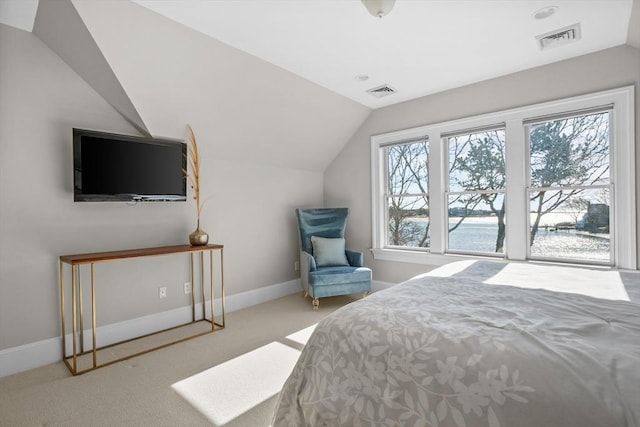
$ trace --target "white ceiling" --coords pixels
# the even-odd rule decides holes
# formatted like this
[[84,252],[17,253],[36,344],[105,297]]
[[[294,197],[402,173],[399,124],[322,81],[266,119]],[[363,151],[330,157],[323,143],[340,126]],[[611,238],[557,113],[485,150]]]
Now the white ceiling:
[[[633,0],[398,0],[390,14],[382,19],[371,17],[359,0],[131,0],[138,4],[334,91],[370,108],[376,108],[623,44],[626,42]],[[38,0],[0,0],[0,22],[28,30],[32,29]],[[539,50],[534,37],[576,23],[581,23],[582,40],[545,51]],[[397,90],[395,94],[380,99],[368,94],[365,90],[387,83]],[[558,11],[547,19],[537,20],[532,16],[537,10],[552,5],[558,7]],[[356,75],[367,75],[369,80],[357,81]]]

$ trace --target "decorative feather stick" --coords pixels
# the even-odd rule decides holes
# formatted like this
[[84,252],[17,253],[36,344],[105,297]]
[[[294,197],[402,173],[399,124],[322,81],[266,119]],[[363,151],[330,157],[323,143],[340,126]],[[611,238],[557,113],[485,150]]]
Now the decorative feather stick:
[[199,223],[201,213],[204,203],[201,203],[200,194],[200,163],[199,152],[196,137],[190,125],[188,125],[188,131],[189,144],[188,149],[188,162],[191,173],[184,171],[184,172],[190,183],[190,187],[193,191],[193,199],[196,201],[197,217]]

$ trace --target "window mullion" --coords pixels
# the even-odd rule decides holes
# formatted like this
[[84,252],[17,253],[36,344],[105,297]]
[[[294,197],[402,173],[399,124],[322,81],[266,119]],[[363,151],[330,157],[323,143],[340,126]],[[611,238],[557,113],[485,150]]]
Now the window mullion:
[[637,187],[638,177],[635,165],[636,156],[634,138],[634,89],[632,85],[625,91],[619,94],[615,111],[611,113],[612,163],[614,191],[612,197],[615,202],[615,218],[614,223],[617,236],[615,243],[616,263],[619,267],[629,269],[639,269],[637,254],[637,222],[636,199],[630,195],[637,195]]
[[525,260],[527,256],[526,235],[528,228],[528,192],[522,190],[527,187],[527,173],[528,167],[527,156],[528,138],[523,128],[521,119],[512,119],[507,121],[505,126],[506,142],[505,151],[506,189],[505,193],[506,225],[505,252],[508,259],[513,260]]
[[447,179],[446,167],[447,161],[446,157],[445,142],[440,137],[440,133],[437,129],[433,129],[429,134],[429,140],[431,141],[428,174],[429,172],[430,213],[431,230],[430,235],[430,252],[443,254],[445,250],[447,227],[446,223],[447,219],[446,211],[447,205],[446,199]]
[[372,198],[372,248],[380,248],[384,247],[384,238],[385,234],[384,229],[386,222],[386,216],[385,212],[386,200],[384,196],[387,192],[386,177],[388,173],[386,158],[386,149],[383,149],[379,143],[373,143],[371,147],[371,161],[372,165],[371,172],[372,192],[374,196]]

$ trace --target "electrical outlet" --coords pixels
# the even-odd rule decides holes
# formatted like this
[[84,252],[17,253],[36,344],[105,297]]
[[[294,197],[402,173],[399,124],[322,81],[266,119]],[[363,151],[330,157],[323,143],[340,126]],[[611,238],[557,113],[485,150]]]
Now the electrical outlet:
[[183,286],[184,292],[184,294],[191,294],[192,290],[192,287],[191,282],[185,282]]
[[294,264],[294,271],[299,271],[300,269],[299,261],[295,261]]
[[159,298],[166,298],[167,296],[167,288],[165,287],[160,287],[158,288]]

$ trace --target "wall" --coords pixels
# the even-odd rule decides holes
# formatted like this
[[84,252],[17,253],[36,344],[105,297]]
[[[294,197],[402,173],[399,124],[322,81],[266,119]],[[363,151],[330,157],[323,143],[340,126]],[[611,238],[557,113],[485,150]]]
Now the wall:
[[[342,205],[351,207],[351,218],[347,237],[354,247],[366,252],[366,264],[374,268],[374,279],[390,282],[399,282],[431,268],[430,266],[374,260],[367,249],[371,247],[370,136],[374,135],[428,124],[446,121],[573,96],[635,84],[636,96],[635,107],[636,123],[640,123],[640,106],[638,93],[640,81],[640,50],[625,45],[560,62],[428,96],[374,111],[325,172],[325,201],[327,205]],[[636,170],[640,170],[640,136],[636,130]],[[640,212],[640,193],[637,198],[637,212]],[[636,194],[640,191],[636,178]],[[640,243],[640,223],[637,228]]]
[[[186,243],[188,234],[195,228],[195,208],[193,203],[74,203],[72,193],[72,159],[71,128],[76,127],[133,134],[136,130],[84,81],[34,35],[0,24],[0,351],[30,345],[59,337],[58,255]],[[203,195],[210,198],[203,215],[202,225],[214,241],[225,244],[225,276],[228,296],[296,280],[293,264],[297,254],[294,207],[322,205],[322,173],[217,158],[212,148],[201,143],[203,170]],[[186,257],[167,257],[98,265],[99,325],[117,322],[186,305],[188,297],[181,293],[182,283],[187,280],[188,263]],[[159,301],[157,289],[159,285],[169,286],[169,298]],[[244,126],[241,117],[233,117],[236,126]],[[52,360],[60,359],[57,346]]]
[[640,0],[633,0],[633,3],[629,23],[629,27],[627,37],[627,44],[640,50]]
[[[215,158],[286,168],[323,172],[345,143],[371,112],[368,108],[268,62],[232,47],[129,1],[111,2],[58,0],[54,2],[40,2],[33,32],[133,123],[140,123],[151,135],[176,136],[184,135],[186,122],[193,126],[201,142],[215,149]],[[121,87],[113,90],[114,82]]]

